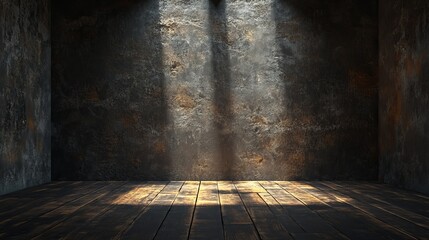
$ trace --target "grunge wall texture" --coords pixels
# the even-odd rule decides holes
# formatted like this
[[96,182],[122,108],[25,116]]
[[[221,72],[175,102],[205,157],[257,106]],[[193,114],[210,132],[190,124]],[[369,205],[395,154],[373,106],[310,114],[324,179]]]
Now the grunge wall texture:
[[118,1],[77,0],[77,1],[53,1],[53,77],[52,81],[53,113],[53,178],[74,180],[151,179],[237,179],[244,180],[269,179],[377,179],[378,169],[377,130],[378,110],[378,3],[371,0],[328,1],[312,0],[224,0],[220,1],[180,0]]
[[385,182],[394,184],[398,186],[424,192],[429,194],[429,105],[429,2],[414,0],[380,0],[380,56],[379,60],[380,70],[380,103],[379,107],[380,129],[379,141],[380,145],[380,179]]
[[[375,1],[263,0],[246,1],[238,0],[168,0],[78,1],[53,1],[53,34],[52,131],[53,178],[71,180],[154,179],[236,179],[243,180],[266,179],[376,179],[402,187],[429,193],[429,163],[428,138],[429,114],[427,110],[429,98],[429,4],[424,1],[386,0]],[[50,181],[51,166],[50,4],[48,0],[38,1],[13,0],[0,2],[0,165],[0,194]]]
[[50,82],[51,56],[50,39],[50,8],[48,0],[29,1],[9,0],[0,2],[0,144],[0,194],[6,193],[27,187],[47,182],[51,180],[51,132],[50,99],[51,95]]

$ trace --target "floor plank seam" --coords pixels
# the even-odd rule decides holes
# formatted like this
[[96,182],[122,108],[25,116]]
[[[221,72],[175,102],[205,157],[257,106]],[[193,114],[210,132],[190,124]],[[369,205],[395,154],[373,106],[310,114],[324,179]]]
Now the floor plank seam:
[[183,182],[181,186],[175,196],[174,199],[170,205],[160,225],[159,225],[153,238],[153,240],[157,238],[156,237],[161,228],[170,212],[175,201],[176,201],[177,197],[179,194],[181,190],[185,184],[187,182]]
[[[411,235],[413,234],[405,230],[394,226],[390,223],[386,221],[386,219],[379,217],[376,215],[370,213],[358,207],[352,206],[355,208],[359,210],[365,214],[380,221],[402,233],[411,237],[411,238],[415,238]],[[425,228],[417,224],[416,223],[405,218],[380,207],[366,202],[361,201],[347,194],[343,193],[343,194],[352,199],[365,205],[366,204],[385,212],[398,217],[416,226],[417,227],[421,227],[427,230],[427,228]],[[339,191],[340,190],[331,187],[331,186],[320,183],[327,187],[335,191]],[[343,200],[339,199],[339,201],[344,202],[347,204],[349,204]],[[334,184],[338,186],[338,188],[343,188],[337,184],[333,183]],[[318,188],[320,191],[324,191],[322,189]],[[349,190],[353,193],[355,191]],[[356,193],[359,194],[361,193]],[[372,197],[367,197],[370,198]]]
[[194,206],[192,214],[190,226],[188,230],[187,240],[191,239],[190,238],[191,231],[194,219],[196,208],[196,206],[198,198],[201,185],[201,181],[199,181],[196,197],[195,199]]
[[[297,226],[304,232],[305,232],[304,228],[299,224],[297,220],[292,217],[286,210],[278,200],[279,199],[276,199],[274,195],[271,194],[268,190],[269,189],[264,188],[267,192],[267,194],[269,194],[277,203],[285,213],[285,215],[287,215],[293,222]],[[281,188],[280,186],[275,183],[273,184],[275,184]],[[293,237],[291,233],[289,234]],[[263,187],[262,184],[260,185]],[[266,202],[265,199],[264,201]]]
[[[257,193],[267,206],[271,213],[275,216],[276,216],[276,219],[281,220],[278,217],[273,211],[269,205],[265,200],[264,197],[262,197],[260,193]],[[265,189],[266,192],[272,196],[262,184],[258,181],[258,184],[264,189]],[[288,230],[288,233],[292,239],[294,239],[291,233]],[[293,218],[292,220],[297,224],[295,220]],[[286,227],[287,226],[282,226],[286,229],[287,231]],[[274,197],[273,197],[274,199],[276,198]]]
[[222,210],[222,205],[220,197],[219,186],[219,182],[217,182],[217,195],[219,204],[221,220],[222,227],[223,233],[223,239],[226,239],[226,233],[225,229],[224,218]]
[[279,186],[291,196],[303,204],[307,209],[316,214],[322,219],[339,233],[343,236],[348,239],[350,239],[346,234],[338,229],[338,227],[334,226],[331,221],[328,220],[322,216],[317,212],[309,208],[307,204],[300,199],[298,198],[293,194],[285,188],[276,182]]
[[[29,220],[24,223],[29,223],[43,216],[59,209],[62,207],[63,207],[70,203],[80,199],[88,195],[92,194],[97,191],[100,190],[101,187],[97,187],[96,189],[91,189],[95,184],[96,186],[98,182],[91,182],[90,185],[84,186],[88,192],[85,193],[81,195],[76,196],[70,200],[66,201],[55,207],[51,209],[47,209],[47,210],[37,214],[35,218]],[[49,203],[45,204],[43,204],[40,206],[44,206],[48,204]],[[66,197],[70,195],[66,195],[62,197]],[[22,212],[19,214],[23,214]]]
[[[142,201],[141,199],[138,205],[139,206],[138,213],[136,216],[139,216],[140,213],[143,214],[147,211],[146,210],[157,197],[169,184],[168,182],[168,184],[164,184],[164,187],[160,188],[162,189],[153,190],[144,197]],[[133,220],[128,223],[128,226],[124,226],[123,229],[116,234],[115,239],[121,239],[120,235],[121,235],[122,231],[124,234],[132,225],[135,220],[134,218]],[[155,184],[158,182],[151,182],[151,184],[149,186],[153,187],[157,185]],[[153,193],[156,192],[155,196],[151,197],[152,192]],[[149,199],[149,201],[145,201]]]
[[[382,221],[375,217],[370,215],[358,208],[346,202],[342,202],[345,204],[349,206],[356,211],[359,212],[365,216],[369,219],[373,221],[377,221],[377,220],[386,225],[385,228],[395,231],[396,231],[411,238],[415,238],[408,233],[396,228],[389,224]],[[313,194],[315,193],[312,193],[305,189],[301,190],[304,191],[313,196],[317,198],[319,198]],[[335,211],[339,211],[327,203],[325,201],[321,200],[324,203],[329,206]],[[325,193],[325,194],[329,194],[330,195],[329,193]],[[346,195],[349,197],[351,196]],[[297,187],[299,187],[298,185]],[[340,211],[339,213],[341,213]],[[323,192],[324,194],[324,191]]]
[[[109,207],[104,207],[102,210],[92,217],[86,220],[91,221],[92,221],[97,218],[109,211]],[[110,192],[116,194],[117,192],[117,190],[119,194],[120,192],[119,190],[123,188],[125,186],[129,184],[128,182],[124,182],[126,183],[124,184]],[[75,214],[71,217],[69,217],[64,221],[62,222],[66,222],[70,221],[74,217],[80,216]],[[67,232],[65,236],[61,237],[63,238],[67,238],[72,232]],[[45,239],[39,237],[42,236],[45,234],[50,232],[51,231],[47,231],[47,232],[39,236],[37,239]],[[107,196],[105,195],[95,201],[96,202],[100,201],[103,198]],[[82,229],[85,226],[79,226],[75,231]],[[62,223],[61,223],[56,226],[61,226]],[[57,227],[55,227],[51,229],[55,229]]]
[[117,235],[114,239],[116,240],[123,239],[123,235],[133,226],[137,219],[139,219],[144,213],[146,209],[156,198],[168,185],[170,182],[169,180],[164,186],[155,196],[146,206],[139,210],[139,213],[133,219],[130,223],[130,224],[117,234]]
[[[78,229],[69,233],[65,237],[65,239],[76,239],[77,237],[72,235],[79,235],[80,231],[84,230],[88,228],[88,224],[93,224],[94,222],[104,218],[108,214],[112,213],[112,208],[113,210],[116,206],[116,205],[113,201],[113,199],[110,200],[113,202],[109,202],[105,208],[103,208],[103,210],[99,212],[88,221],[87,225],[80,226]],[[139,184],[135,182],[129,182],[126,184],[122,186],[128,185],[130,189],[122,194],[117,197],[118,198],[124,197],[128,194],[133,191],[134,187],[138,185],[142,186],[146,186],[150,185],[146,182]],[[133,193],[134,196],[137,193]],[[127,188],[123,189],[127,190]]]
[[[408,215],[414,215],[420,218],[424,218],[423,222],[424,221],[429,222],[429,218],[420,214],[419,212],[411,212],[401,208],[400,206],[392,204],[381,199],[377,197],[371,196],[367,194],[365,194],[359,191],[357,192],[354,190],[346,190],[353,192],[357,194],[363,195],[368,198],[373,199],[373,200],[387,205],[391,207],[392,208],[399,208],[399,211],[402,211]],[[373,204],[369,204],[380,209],[384,211],[399,217],[412,223],[425,228],[429,230],[428,226],[420,225],[420,222],[411,220],[403,215],[404,214],[399,214],[395,213],[390,210],[382,208],[379,206]],[[339,187],[337,188],[344,189],[344,187],[333,182],[329,182]]]
[[[77,212],[85,207],[90,206],[88,205],[95,202],[107,194],[116,190],[120,188],[126,184],[126,182],[122,182],[124,183],[120,185],[113,189],[112,189],[103,195],[100,196],[96,198],[78,208],[70,215],[58,222],[46,229],[41,232],[35,236],[32,236],[32,239],[34,239],[42,235],[48,231],[54,228],[60,224],[66,221],[70,218],[74,216],[76,216],[76,212]],[[99,190],[101,190],[100,188]]]
[[249,217],[255,230],[258,235],[259,239],[264,239],[261,236],[260,232],[259,231],[256,226],[255,222],[251,215],[247,206],[244,202],[240,192],[237,187],[235,182],[233,182],[233,185],[236,190],[238,195],[239,195],[240,199],[243,204],[243,206],[244,206]]

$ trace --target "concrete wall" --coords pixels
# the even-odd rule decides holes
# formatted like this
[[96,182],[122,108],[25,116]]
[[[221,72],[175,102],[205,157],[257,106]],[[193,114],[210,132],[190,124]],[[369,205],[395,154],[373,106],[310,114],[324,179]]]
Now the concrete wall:
[[0,194],[47,182],[51,180],[50,167],[51,163],[50,130],[50,53],[50,8],[48,0],[33,1],[29,0],[9,0],[0,2]]
[[414,0],[380,0],[380,56],[379,60],[380,70],[380,102],[379,106],[380,132],[379,138],[380,144],[380,177],[382,181],[422,192],[429,193],[429,81],[429,2]]
[[378,20],[377,2],[370,0],[304,0],[186,0],[110,1],[78,0],[76,1],[53,1],[53,76],[52,85],[53,107],[53,178],[58,179],[242,179],[376,179],[378,172],[377,148],[378,98],[377,90]]

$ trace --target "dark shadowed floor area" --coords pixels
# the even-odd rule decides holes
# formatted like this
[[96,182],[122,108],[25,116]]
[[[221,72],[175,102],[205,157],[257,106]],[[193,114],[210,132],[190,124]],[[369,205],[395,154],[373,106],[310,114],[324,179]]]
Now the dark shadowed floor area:
[[0,239],[245,239],[423,239],[429,239],[429,197],[412,192],[393,188],[388,185],[364,182],[346,182],[262,181],[173,181],[171,182],[55,182],[13,193],[0,197]]

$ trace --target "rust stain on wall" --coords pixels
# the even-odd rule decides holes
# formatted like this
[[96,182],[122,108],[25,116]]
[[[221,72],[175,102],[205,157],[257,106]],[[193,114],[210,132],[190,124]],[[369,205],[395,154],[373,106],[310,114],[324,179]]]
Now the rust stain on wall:
[[260,155],[256,153],[250,153],[252,154],[247,154],[240,157],[242,159],[247,162],[248,162],[253,165],[257,165],[261,164],[264,160],[263,156]]
[[196,107],[196,103],[192,96],[191,96],[189,92],[185,87],[181,87],[177,92],[174,97],[174,100],[179,107],[186,109],[192,109]]
[[27,121],[27,126],[30,131],[33,132],[35,131],[37,126],[36,125],[34,118],[30,116],[31,117],[28,117],[26,121]]
[[252,123],[256,124],[257,125],[267,125],[268,123],[266,118],[262,116],[253,116],[252,119]]
[[160,141],[156,141],[153,147],[155,152],[161,154],[166,152],[167,147],[165,142]]
[[378,79],[377,76],[372,76],[365,72],[360,71],[356,70],[349,70],[348,73],[349,78],[349,82],[351,86],[351,88],[356,90],[358,91],[362,94],[367,96],[371,96],[378,93],[377,82]]

